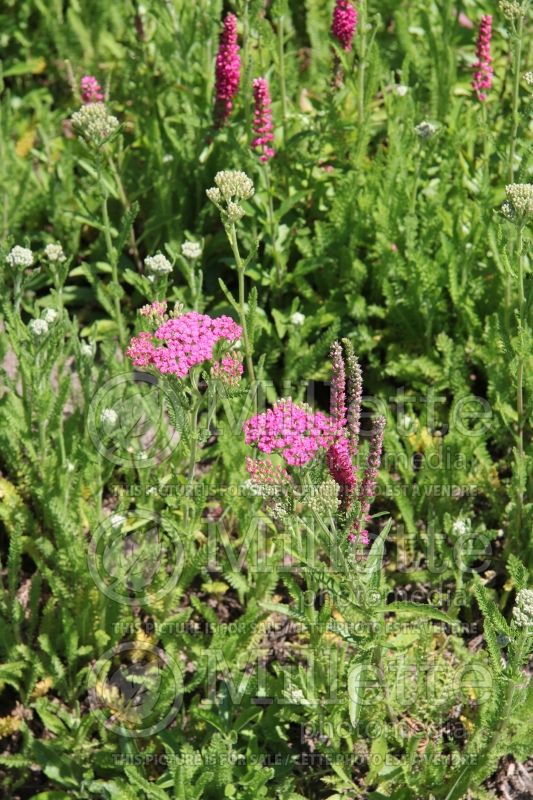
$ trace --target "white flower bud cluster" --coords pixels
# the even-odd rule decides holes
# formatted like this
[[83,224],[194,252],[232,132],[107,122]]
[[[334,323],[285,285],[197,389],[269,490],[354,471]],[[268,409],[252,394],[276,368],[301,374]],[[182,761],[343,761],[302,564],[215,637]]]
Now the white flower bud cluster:
[[415,131],[421,139],[429,139],[433,137],[437,131],[437,127],[433,124],[424,120],[415,127]]
[[52,263],[62,263],[66,261],[66,257],[63,250],[61,244],[57,243],[50,243],[44,248],[44,253],[47,259]]
[[[514,211],[517,216],[522,218],[533,215],[533,184],[511,184],[506,186],[506,193],[508,200],[511,204]],[[508,215],[504,209],[504,213],[507,217]]]
[[49,330],[48,322],[44,319],[34,319],[29,322],[28,327],[33,336],[41,337],[47,334]]
[[115,427],[118,421],[118,414],[114,409],[106,408],[101,411],[100,420],[103,426],[107,429],[111,429]]
[[500,0],[499,7],[502,12],[506,17],[510,19],[514,19],[519,17],[523,14],[523,10],[521,4],[515,0]]
[[[215,177],[215,187],[208,189],[206,193],[208,198],[226,215],[229,222],[233,223],[237,222],[244,216],[245,212],[239,202],[250,199],[253,195],[255,190],[252,180],[242,171],[219,171]],[[223,202],[226,206],[224,209]]]
[[172,266],[166,257],[162,253],[158,253],[154,256],[149,256],[144,260],[144,264],[147,271],[155,275],[163,275],[172,272]]
[[82,358],[87,359],[91,359],[94,357],[96,349],[94,345],[87,341],[80,341],[80,354]]
[[291,324],[297,327],[302,326],[305,322],[305,315],[300,312],[295,312],[291,315],[290,320]]
[[533,626],[533,590],[523,589],[518,592],[512,614],[515,622],[518,627],[525,628],[529,628]]
[[184,257],[191,259],[195,259],[200,257],[202,252],[201,246],[198,242],[190,241],[185,241],[181,246],[181,252]]
[[32,266],[34,261],[33,252],[28,248],[22,247],[17,245],[13,247],[6,257],[6,261],[9,266],[13,268],[16,267],[24,267],[24,268]]
[[332,478],[328,478],[321,484],[313,488],[313,491],[308,498],[307,503],[310,509],[320,516],[337,513],[339,501],[338,498],[339,486]]
[[523,78],[528,86],[533,86],[533,71],[528,71],[528,72],[524,74]]
[[74,127],[83,137],[88,143],[98,146],[118,129],[119,125],[118,119],[109,113],[105,105],[100,102],[95,103],[88,103],[82,106],[79,111],[72,114],[72,122]]
[[48,308],[43,311],[42,318],[48,325],[52,324],[56,321],[58,317],[58,311],[52,308]]

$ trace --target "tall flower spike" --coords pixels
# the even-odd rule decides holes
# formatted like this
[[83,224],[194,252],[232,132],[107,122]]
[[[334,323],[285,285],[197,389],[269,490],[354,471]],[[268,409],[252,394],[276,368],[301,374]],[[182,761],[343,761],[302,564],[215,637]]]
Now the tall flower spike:
[[[366,522],[371,502],[375,494],[378,471],[380,466],[383,443],[383,438],[386,421],[383,416],[378,416],[375,421],[371,434],[370,446],[365,469],[359,492],[359,500],[361,504],[361,522]],[[361,537],[364,532],[359,530]]]
[[239,52],[237,26],[237,18],[234,14],[230,13],[225,17],[219,43],[219,47],[216,59],[215,90],[216,99],[215,106],[215,123],[220,127],[224,125],[233,108],[233,100],[239,89],[241,62]]
[[358,17],[356,8],[347,0],[336,0],[336,5],[333,13],[331,31],[334,38],[338,40],[343,49],[347,52],[351,51]]
[[492,33],[492,15],[484,15],[481,20],[477,42],[476,50],[477,60],[474,66],[474,75],[472,81],[472,87],[475,92],[480,102],[485,101],[487,96],[486,92],[491,89],[493,76],[492,60],[490,48]]
[[81,99],[84,104],[91,103],[98,103],[104,101],[104,95],[100,85],[94,76],[87,75],[81,78]]
[[349,437],[349,444],[351,456],[354,457],[358,454],[359,444],[360,422],[363,384],[362,371],[351,342],[346,338],[342,340],[346,356],[347,388],[347,426]]
[[330,396],[330,413],[340,432],[346,425],[346,401],[345,386],[346,380],[344,359],[343,358],[342,348],[339,342],[334,342],[331,347],[330,354],[332,365],[332,378]]
[[274,140],[271,104],[271,99],[267,81],[263,78],[258,78],[253,81],[254,105],[254,112],[253,129],[255,136],[252,142],[252,148],[260,151],[260,161],[265,163],[276,154],[270,143]]

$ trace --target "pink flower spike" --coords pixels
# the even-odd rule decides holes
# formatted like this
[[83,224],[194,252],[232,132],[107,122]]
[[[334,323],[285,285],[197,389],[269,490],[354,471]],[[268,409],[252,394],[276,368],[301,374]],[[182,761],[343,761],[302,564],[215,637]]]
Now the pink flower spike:
[[339,342],[334,342],[331,347],[330,354],[332,365],[332,378],[330,394],[330,413],[335,422],[341,431],[346,425],[347,420],[346,397],[345,387],[346,383],[345,365],[344,364],[342,348]]
[[223,127],[233,108],[233,100],[239,89],[241,62],[239,52],[237,26],[237,18],[234,14],[230,13],[225,17],[219,43],[219,47],[216,59],[215,74],[215,121],[218,127]]
[[487,96],[486,92],[492,88],[493,74],[491,51],[490,49],[492,33],[492,15],[484,15],[481,20],[476,49],[477,60],[474,66],[474,75],[472,81],[472,87],[476,94],[479,101],[484,102]]
[[96,103],[104,101],[104,95],[98,82],[94,76],[87,75],[81,78],[81,99],[84,104],[92,103]]
[[333,13],[331,29],[331,33],[335,39],[337,39],[343,49],[347,52],[351,51],[358,18],[357,9],[347,0],[336,0],[336,5]]
[[260,154],[260,162],[265,163],[276,154],[270,143],[274,140],[271,103],[271,99],[267,81],[263,78],[258,78],[253,81],[254,105],[254,112],[253,129],[255,136],[251,145],[253,149],[259,150]]

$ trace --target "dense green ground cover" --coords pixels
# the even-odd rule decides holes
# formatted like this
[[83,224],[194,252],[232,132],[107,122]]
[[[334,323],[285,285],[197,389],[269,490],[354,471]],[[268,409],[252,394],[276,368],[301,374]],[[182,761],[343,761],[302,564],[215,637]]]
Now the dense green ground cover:
[[[6,0],[0,6],[0,268],[1,272],[0,525],[2,590],[0,604],[0,796],[8,798],[152,798],[323,799],[490,798],[532,790],[522,766],[532,755],[530,666],[533,605],[531,593],[531,365],[532,75],[529,2],[360,0],[353,49],[345,52],[330,34],[333,0],[202,1]],[[346,535],[362,528],[363,507],[343,501],[322,450],[303,468],[273,457],[283,487],[250,478],[246,460],[263,454],[244,441],[243,422],[287,396],[329,413],[332,343],[342,340],[349,374],[352,348],[365,374],[359,476],[374,445],[369,433],[379,414],[385,416],[384,446],[366,545]],[[163,299],[179,312],[229,316],[244,329],[233,363],[245,362],[242,380],[230,380],[206,362],[183,379],[132,363],[125,352],[130,338],[151,323],[138,309]],[[236,13],[241,61],[239,90],[225,125],[215,124],[215,61],[223,17]],[[94,74],[120,127],[99,146],[75,123],[82,76]],[[253,147],[254,78],[266,77],[272,99],[275,156],[263,164]],[[491,13],[493,85],[482,102],[471,87],[480,20]],[[236,209],[206,196],[220,170],[244,171],[255,189]],[[149,258],[163,254],[172,271],[155,274]],[[25,261],[15,247],[30,248],[33,264]]]

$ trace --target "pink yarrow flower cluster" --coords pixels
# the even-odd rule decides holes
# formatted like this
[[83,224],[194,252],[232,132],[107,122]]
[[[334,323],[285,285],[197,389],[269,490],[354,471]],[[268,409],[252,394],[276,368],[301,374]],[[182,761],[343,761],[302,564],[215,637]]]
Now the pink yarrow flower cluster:
[[347,0],[336,0],[336,5],[333,12],[331,31],[334,38],[338,40],[343,49],[347,52],[351,51],[358,18],[357,9]]
[[81,99],[84,104],[103,102],[104,100],[104,95],[100,85],[94,76],[87,75],[81,78]]
[[237,26],[237,17],[230,12],[224,19],[216,60],[215,75],[215,116],[217,125],[221,126],[225,123],[233,108],[233,100],[239,89],[241,62],[239,52]]
[[492,33],[492,15],[484,15],[481,20],[477,42],[476,52],[477,60],[474,66],[474,75],[472,81],[472,87],[476,94],[479,101],[482,102],[486,100],[487,95],[487,91],[491,89],[493,80],[492,58],[490,49]]
[[276,154],[270,143],[274,140],[273,128],[271,104],[272,103],[267,82],[265,78],[256,78],[253,82],[254,104],[254,112],[253,129],[255,136],[252,142],[252,148],[260,152],[260,162],[265,163]]
[[211,371],[212,377],[220,380],[228,386],[233,387],[238,385],[243,372],[242,354],[235,352],[225,355],[220,361],[215,361]]
[[279,451],[289,466],[303,466],[309,463],[321,448],[328,448],[335,439],[335,423],[321,412],[313,413],[309,408],[296,405],[291,398],[280,400],[273,408],[251,418],[243,424],[246,444],[256,444],[261,452],[268,453]]
[[226,316],[214,318],[193,311],[167,321],[157,328],[154,334],[144,331],[130,341],[127,353],[135,366],[151,366],[163,374],[173,374],[181,378],[186,376],[191,368],[213,358],[214,349],[217,343],[223,339],[233,343],[242,336],[242,328],[230,318]]

